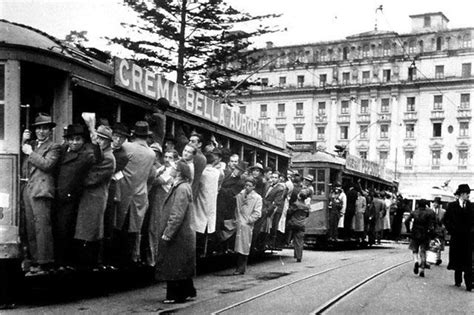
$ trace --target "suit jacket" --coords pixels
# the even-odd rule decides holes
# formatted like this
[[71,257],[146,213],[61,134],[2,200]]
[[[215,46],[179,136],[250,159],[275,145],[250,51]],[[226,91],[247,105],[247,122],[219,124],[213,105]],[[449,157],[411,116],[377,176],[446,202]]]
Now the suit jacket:
[[263,199],[262,217],[271,215],[275,212],[282,212],[283,210],[286,187],[279,183],[269,187]]
[[195,155],[193,160],[194,168],[194,177],[192,183],[192,187],[193,199],[196,200],[200,186],[200,179],[205,167],[206,167],[207,161],[201,150],[197,149],[196,155]]
[[55,192],[55,169],[58,163],[61,153],[61,145],[53,143],[51,139],[48,139],[38,147],[38,142],[34,140],[33,147],[33,151],[25,161],[26,167],[26,175],[29,179],[26,188],[26,190],[30,196],[38,198],[54,198]]

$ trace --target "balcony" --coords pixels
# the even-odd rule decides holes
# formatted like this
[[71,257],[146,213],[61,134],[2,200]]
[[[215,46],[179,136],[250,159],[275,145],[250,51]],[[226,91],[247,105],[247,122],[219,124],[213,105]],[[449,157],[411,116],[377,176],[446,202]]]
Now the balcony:
[[370,114],[366,113],[361,113],[363,114],[358,114],[357,118],[357,122],[360,123],[369,123],[370,121]]
[[381,122],[390,122],[391,120],[391,114],[389,113],[382,113],[384,114],[379,113],[378,116],[378,120]]
[[275,121],[275,125],[286,125],[286,117],[276,117]]
[[457,118],[460,119],[471,119],[472,117],[471,110],[470,108],[466,108],[458,107],[457,112]]
[[340,114],[339,116],[338,114],[337,121],[339,123],[349,123],[350,121],[350,115],[348,114]]
[[328,123],[328,119],[326,115],[319,115],[315,117],[315,124],[326,124]]
[[294,121],[293,124],[305,124],[305,120],[304,117],[299,116],[295,116],[297,117],[294,117]]
[[417,116],[417,112],[415,111],[411,111],[409,112],[405,112],[403,118],[404,121],[416,121],[418,119]]
[[444,110],[432,110],[430,119],[433,120],[444,120],[445,116],[444,114]]

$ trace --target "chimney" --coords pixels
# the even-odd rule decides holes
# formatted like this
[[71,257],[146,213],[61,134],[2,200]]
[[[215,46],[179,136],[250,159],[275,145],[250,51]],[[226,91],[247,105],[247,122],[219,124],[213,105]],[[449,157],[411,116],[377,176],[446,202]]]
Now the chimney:
[[266,47],[267,49],[272,48],[273,48],[273,42],[271,41],[267,41],[266,43]]

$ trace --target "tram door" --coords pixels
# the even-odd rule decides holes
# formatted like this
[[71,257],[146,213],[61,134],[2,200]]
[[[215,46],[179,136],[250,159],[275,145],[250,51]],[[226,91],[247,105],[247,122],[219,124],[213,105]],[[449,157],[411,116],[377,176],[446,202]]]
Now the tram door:
[[19,208],[19,193],[18,184],[19,176],[20,132],[20,66],[18,61],[8,61],[4,63],[0,63],[0,259],[19,258],[19,230],[18,226]]

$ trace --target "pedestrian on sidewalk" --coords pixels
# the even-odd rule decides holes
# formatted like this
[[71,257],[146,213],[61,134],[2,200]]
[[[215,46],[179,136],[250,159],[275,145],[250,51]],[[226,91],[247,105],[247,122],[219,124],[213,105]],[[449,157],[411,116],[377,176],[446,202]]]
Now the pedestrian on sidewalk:
[[474,208],[472,204],[469,200],[469,195],[471,190],[468,184],[460,184],[454,195],[458,196],[458,200],[453,202],[449,203],[444,217],[444,223],[448,232],[451,236],[450,240],[450,244],[448,270],[454,270],[455,286],[460,287],[462,280],[462,275],[464,271],[464,279],[467,291],[472,291],[472,266],[474,223]]
[[245,181],[244,189],[236,197],[236,237],[234,250],[237,254],[237,267],[233,275],[240,274],[244,274],[246,270],[247,262],[250,251],[254,224],[261,217],[262,202],[262,198],[255,190],[257,180],[252,177],[247,177]]
[[430,240],[434,234],[435,218],[435,214],[433,210],[429,208],[428,200],[422,199],[418,201],[418,208],[408,216],[405,222],[406,228],[409,233],[410,229],[410,223],[413,219],[413,225],[411,231],[411,240],[409,245],[409,249],[412,250],[414,262],[414,273],[419,274],[420,278],[425,276],[424,271],[426,267],[426,251],[428,248]]
[[294,257],[298,263],[302,261],[304,241],[304,236],[306,220],[309,215],[309,206],[304,202],[308,197],[312,195],[311,191],[307,189],[303,189],[298,193],[297,201],[289,206],[288,213],[288,224],[289,240],[293,240],[292,241],[294,248]]

